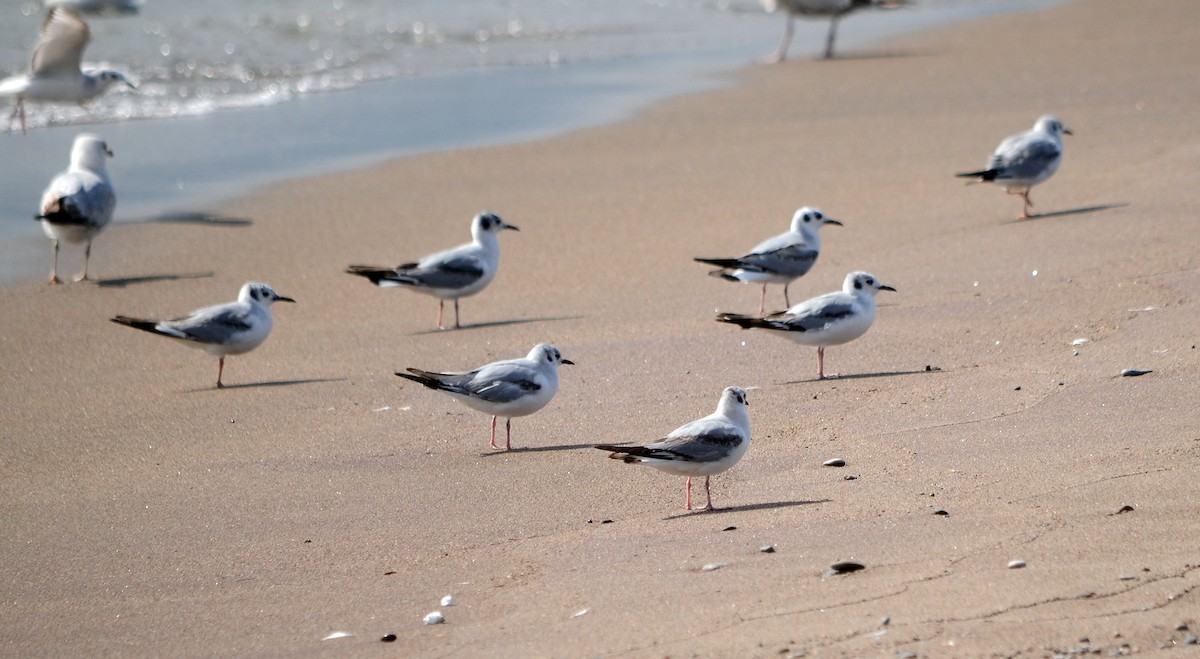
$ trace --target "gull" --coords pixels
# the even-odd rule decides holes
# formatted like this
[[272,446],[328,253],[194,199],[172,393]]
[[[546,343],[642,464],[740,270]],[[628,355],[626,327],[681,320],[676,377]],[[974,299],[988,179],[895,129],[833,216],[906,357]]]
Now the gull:
[[202,308],[177,319],[158,321],[118,315],[112,318],[113,322],[181,341],[219,358],[216,388],[223,388],[222,378],[225,356],[248,353],[263,343],[272,331],[273,321],[270,305],[275,302],[296,302],[292,298],[279,295],[267,283],[247,282],[240,290],[237,301]]
[[597,449],[610,451],[609,457],[629,463],[641,463],[671,474],[686,476],[686,509],[692,510],[691,495],[691,481],[694,476],[704,476],[707,502],[703,510],[713,511],[709,482],[710,476],[728,470],[742,458],[750,444],[751,431],[746,390],[738,387],[728,387],[723,390],[715,413],[679,427],[660,441],[640,446],[596,445]]
[[26,130],[24,101],[75,102],[81,105],[107,90],[110,85],[120,82],[131,88],[136,86],[121,72],[105,68],[81,69],[82,54],[90,38],[90,31],[85,22],[72,12],[61,8],[52,8],[47,14],[40,28],[40,38],[32,53],[29,73],[0,80],[0,96],[15,96],[15,104],[9,118],[9,132],[15,120],[19,118],[22,132]]
[[452,249],[431,254],[414,263],[407,263],[391,268],[375,266],[351,265],[346,272],[367,278],[379,287],[409,287],[418,292],[439,297],[437,324],[439,329],[443,329],[443,309],[446,298],[454,300],[455,328],[460,328],[458,298],[473,295],[483,290],[497,274],[500,253],[497,234],[504,229],[518,231],[518,227],[507,223],[499,216],[490,212],[483,212],[473,218],[471,226],[473,241]]
[[86,243],[84,268],[75,281],[87,280],[92,242],[111,220],[116,203],[115,193],[106,166],[106,158],[113,155],[106,142],[96,135],[78,134],[74,140],[68,169],[52,179],[42,196],[39,215],[34,217],[41,222],[44,232],[53,242],[52,271],[48,282],[52,285],[60,283],[57,273],[57,264],[60,240],[75,244]]
[[830,60],[833,56],[834,46],[838,21],[847,14],[863,8],[893,8],[907,4],[909,0],[760,0],[765,10],[772,13],[780,9],[786,12],[786,23],[784,35],[775,54],[770,61],[779,63],[785,59],[787,50],[793,35],[794,21],[795,16],[814,17],[830,17],[830,24],[823,57]]
[[817,208],[803,207],[796,211],[791,221],[790,230],[758,244],[745,255],[734,258],[694,258],[698,262],[720,266],[719,270],[711,271],[711,275],[734,281],[762,283],[759,314],[764,312],[767,283],[783,284],[786,305],[790,306],[788,295],[788,284],[807,273],[814,265],[819,254],[821,244],[818,229],[827,224],[842,226],[842,222],[826,216]]
[[104,14],[108,13],[125,14],[133,14],[139,11],[142,4],[142,0],[44,0],[43,5],[48,8],[59,7],[73,11],[80,14]]
[[511,418],[533,414],[546,406],[554,396],[559,386],[558,370],[559,364],[574,365],[572,361],[563,358],[556,346],[539,343],[523,358],[493,362],[467,372],[431,372],[411,367],[394,375],[417,382],[429,388],[445,392],[468,407],[492,415],[490,448],[499,449],[496,440],[497,417],[506,417],[506,450],[511,450]]
[[955,174],[959,176],[977,179],[967,183],[992,182],[1003,186],[1008,194],[1020,194],[1025,202],[1019,218],[1029,218],[1029,208],[1033,205],[1029,196],[1032,187],[1050,178],[1056,171],[1061,163],[1063,151],[1062,135],[1072,135],[1070,130],[1065,128],[1059,119],[1051,115],[1042,115],[1031,130],[1011,135],[999,144],[990,159],[986,169]]
[[823,364],[825,347],[847,343],[862,336],[871,327],[876,315],[875,295],[881,290],[896,291],[893,287],[885,285],[869,273],[858,271],[846,275],[842,291],[825,294],[802,302],[784,311],[758,317],[729,313],[719,313],[715,320],[735,324],[745,329],[760,328],[778,332],[798,343],[817,347],[818,380],[838,376],[835,374],[825,374]]

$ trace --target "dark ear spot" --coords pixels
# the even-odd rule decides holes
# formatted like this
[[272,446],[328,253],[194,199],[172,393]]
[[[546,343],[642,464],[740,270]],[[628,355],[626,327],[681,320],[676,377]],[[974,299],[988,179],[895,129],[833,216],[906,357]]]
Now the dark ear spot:
[[854,288],[857,290],[861,290],[863,287],[862,282],[858,280],[855,280],[854,284]]
[[823,217],[822,213],[818,212],[814,213],[814,218],[818,220],[823,219]]

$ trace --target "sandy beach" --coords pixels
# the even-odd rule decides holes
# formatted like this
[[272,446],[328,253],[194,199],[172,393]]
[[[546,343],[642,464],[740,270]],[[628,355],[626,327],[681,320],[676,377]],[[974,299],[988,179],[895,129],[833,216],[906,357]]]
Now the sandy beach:
[[[948,27],[819,62],[804,58],[743,71],[727,89],[672,99],[628,122],[537,142],[423,155],[368,169],[281,184],[214,210],[209,220],[114,225],[97,240],[92,263],[100,283],[47,286],[42,280],[1,286],[3,532],[0,643],[4,656],[1046,656],[1068,652],[1162,652],[1200,634],[1200,442],[1194,388],[1200,373],[1196,173],[1200,163],[1195,0],[1094,0]],[[817,206],[846,225],[823,229],[824,248],[814,270],[790,286],[792,302],[837,289],[848,271],[867,270],[899,291],[881,293],[876,325],[861,340],[827,350],[826,368],[844,377],[817,382],[815,350],[713,321],[716,311],[755,312],[759,289],[713,279],[692,257],[734,255],[784,228],[801,205]],[[743,462],[712,480],[716,513],[683,511],[683,479],[608,459],[592,443],[648,442],[712,410],[727,385],[749,388],[754,439]],[[569,359],[556,400],[538,414],[513,420],[513,452],[488,449],[488,417],[392,374],[407,367],[454,371],[524,354],[537,342],[555,343]],[[503,235],[500,274],[484,293],[461,301],[464,330],[435,331],[436,300],[401,290],[381,290],[342,272],[349,263],[396,264],[467,240],[470,217],[488,208],[522,229]],[[264,280],[299,304],[275,306],[275,333],[254,353],[228,358],[220,391],[213,357],[107,322],[112,315],[168,316],[229,299],[246,280]],[[1035,219],[1016,221],[1021,199],[952,176],[982,166],[997,143],[1050,111],[1073,130],[1058,175],[1033,190]],[[855,574],[824,576],[839,559],[864,564]],[[79,250],[67,251],[61,271],[75,273]],[[768,306],[782,308],[781,290],[771,287]],[[446,624],[421,624],[436,609]]]

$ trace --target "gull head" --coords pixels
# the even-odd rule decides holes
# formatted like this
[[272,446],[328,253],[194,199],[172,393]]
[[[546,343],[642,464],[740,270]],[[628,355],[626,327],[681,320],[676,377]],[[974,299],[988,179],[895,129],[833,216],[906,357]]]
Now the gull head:
[[136,85],[123,73],[113,69],[102,68],[88,70],[85,74],[94,81],[95,88],[94,91],[97,94],[101,93],[114,84],[122,84],[131,89],[136,89]]
[[843,291],[851,295],[855,295],[864,294],[873,298],[877,292],[886,290],[896,292],[895,288],[885,285],[872,275],[866,272],[860,271],[848,274],[844,282]]
[[81,133],[74,138],[71,154],[71,169],[103,172],[106,168],[106,158],[114,155],[103,139],[96,135],[88,133]]
[[827,216],[823,212],[818,209],[806,206],[799,209],[794,214],[791,225],[791,231],[797,233],[801,232],[804,227],[814,231],[821,226],[827,224],[843,226],[842,222]]
[[542,365],[548,365],[556,369],[560,364],[574,365],[573,361],[563,358],[561,352],[554,345],[542,343],[535,346],[527,356],[528,359]]
[[483,235],[492,234],[497,234],[501,231],[506,230],[520,231],[518,227],[507,223],[498,215],[489,211],[484,211],[473,218],[472,227],[472,234],[476,239],[480,239]]
[[244,302],[252,302],[268,306],[275,302],[288,302],[295,303],[296,301],[292,298],[280,295],[267,284],[258,282],[247,282],[241,289],[239,293],[239,301]]
[[727,409],[737,407],[747,407],[750,405],[746,390],[740,387],[730,386],[723,389],[720,405],[721,409]]
[[1034,126],[1035,130],[1051,135],[1060,140],[1063,134],[1072,135],[1072,131],[1064,127],[1063,123],[1056,117],[1052,115],[1042,115],[1036,122]]

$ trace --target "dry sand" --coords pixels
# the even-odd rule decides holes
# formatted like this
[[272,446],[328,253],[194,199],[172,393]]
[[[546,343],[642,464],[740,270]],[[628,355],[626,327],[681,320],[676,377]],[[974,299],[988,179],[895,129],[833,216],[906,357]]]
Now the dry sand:
[[[243,224],[152,223],[115,226],[97,242],[94,265],[104,285],[15,284],[0,289],[3,357],[3,654],[10,656],[344,655],[461,656],[895,656],[1045,655],[1074,648],[1156,651],[1200,632],[1200,433],[1197,429],[1198,218],[1200,2],[1098,0],[945,28],[825,62],[802,60],[745,71],[735,88],[676,99],[630,122],[542,142],[423,156],[372,169],[283,184],[220,210]],[[847,225],[828,229],[818,266],[790,289],[794,300],[836,289],[847,271],[865,268],[900,291],[884,295],[876,327],[857,343],[828,350],[827,368],[853,377],[814,382],[814,350],[713,322],[714,311],[754,311],[758,290],[710,278],[690,257],[732,254],[784,228],[796,206],[815,204]],[[743,462],[713,481],[719,513],[682,512],[683,479],[605,459],[590,442],[649,441],[710,410],[730,383],[752,389],[753,444]],[[449,370],[522,354],[537,341],[556,342],[570,359],[557,400],[537,415],[514,420],[514,452],[487,450],[487,417],[391,375],[406,365]],[[393,263],[465,240],[469,216],[487,207],[523,229],[503,236],[503,267],[490,290],[461,304],[468,330],[432,332],[436,301],[407,292],[377,289],[340,271],[351,262]],[[213,391],[214,359],[106,322],[111,314],[166,315],[228,299],[246,279],[263,279],[300,304],[276,306],[276,332],[261,349],[226,364],[227,391]],[[1021,201],[989,186],[965,187],[952,173],[981,166],[997,141],[1053,111],[1074,131],[1059,175],[1033,191],[1039,219],[1013,222]],[[858,559],[866,570],[828,579],[821,575],[836,559]],[[439,627],[420,623],[447,593],[458,598]],[[1123,368],[1153,369],[1141,378],[1118,377]]]

